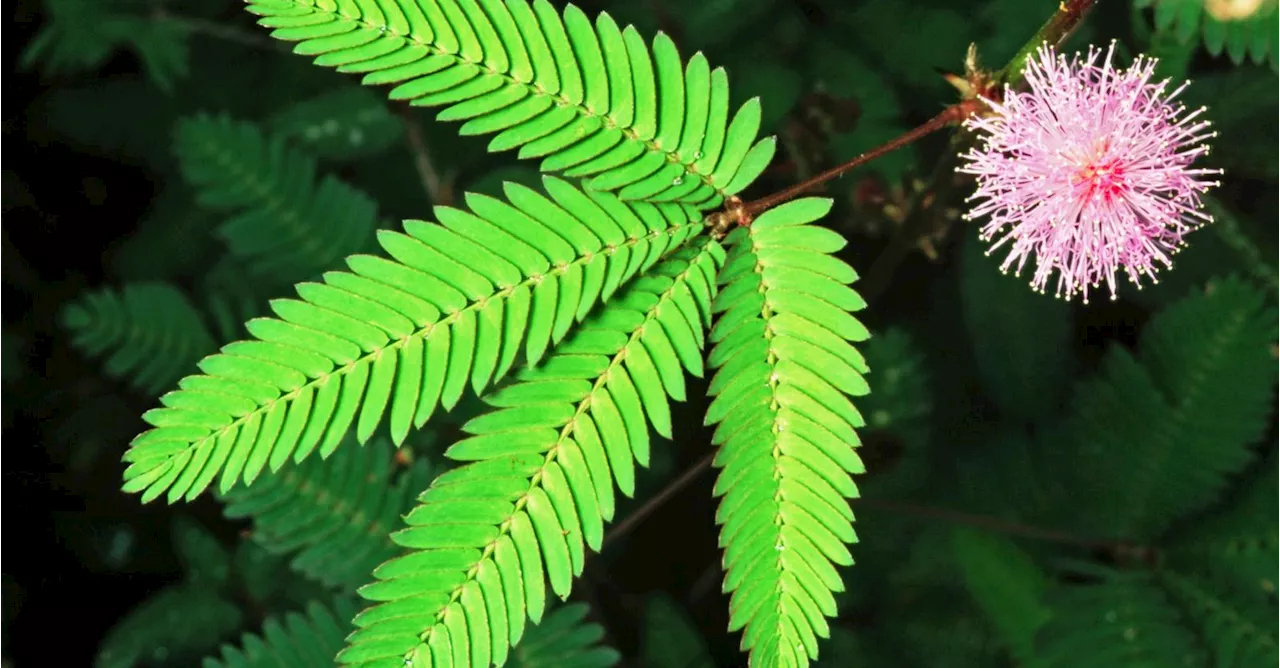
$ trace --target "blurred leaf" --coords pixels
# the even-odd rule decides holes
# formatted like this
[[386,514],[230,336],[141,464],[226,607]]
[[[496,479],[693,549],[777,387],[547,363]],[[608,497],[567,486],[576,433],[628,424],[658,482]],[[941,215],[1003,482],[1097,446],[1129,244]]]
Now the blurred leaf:
[[523,640],[512,649],[508,665],[514,668],[562,668],[570,665],[576,668],[606,668],[616,665],[620,659],[619,653],[611,647],[599,644],[605,633],[601,625],[585,620],[589,609],[585,604],[571,603],[557,606],[546,615],[540,623],[527,629]]
[[1072,453],[1071,465],[1060,472],[1077,500],[1075,522],[1094,536],[1140,541],[1153,538],[1179,518],[1215,503],[1234,474],[1243,469],[1254,456],[1252,446],[1262,435],[1274,408],[1276,311],[1258,290],[1235,278],[1211,286],[1206,294],[1193,295],[1159,312],[1142,332],[1137,359],[1117,346],[1108,349],[1101,373],[1079,386],[1066,430],[1054,434],[1056,447]]
[[[852,130],[833,129],[830,151],[834,164],[848,160],[901,134],[909,128],[902,121],[901,101],[883,70],[870,65],[848,48],[847,42],[828,38],[815,38],[808,43],[808,65],[819,89],[839,98],[853,100],[859,109],[856,124]],[[879,173],[891,182],[896,182],[915,162],[913,150],[907,149],[893,152],[853,171]]]
[[180,516],[175,519],[172,531],[175,552],[183,565],[187,581],[193,586],[216,591],[228,583],[231,566],[231,555],[214,536],[194,521]]
[[895,82],[922,89],[940,97],[949,92],[949,87],[937,70],[959,71],[962,67],[967,48],[975,36],[971,31],[975,24],[964,16],[948,8],[912,3],[902,3],[891,0],[868,0],[861,3],[851,3],[841,6],[840,20],[849,38],[860,47],[860,52],[873,55],[879,70],[892,76]]
[[1275,295],[1279,285],[1275,254],[1264,257],[1261,248],[1267,245],[1253,238],[1253,226],[1247,225],[1245,220],[1215,198],[1209,197],[1205,199],[1205,210],[1216,219],[1210,228],[1218,239],[1234,252],[1235,258],[1228,266],[1239,264],[1250,277],[1259,285]]
[[901,659],[891,653],[884,647],[888,644],[882,636],[866,628],[855,631],[836,626],[831,629],[831,637],[820,650],[821,653],[813,668],[901,668],[902,664]]
[[317,165],[312,157],[282,145],[282,139],[267,136],[256,124],[219,117],[200,115],[181,121],[176,132],[175,147],[185,179],[195,188],[199,205],[229,215],[216,234],[226,243],[231,254],[258,276],[281,286],[317,277],[325,270],[338,268],[343,258],[369,246],[377,223],[377,203],[365,193],[331,176],[317,179]]
[[1261,598],[1242,595],[1221,584],[1169,571],[1161,572],[1161,579],[1173,598],[1180,603],[1190,622],[1197,627],[1213,661],[1214,668],[1250,668],[1275,665],[1280,662],[1276,629],[1279,621],[1275,600],[1266,601]]
[[185,584],[164,589],[130,612],[111,629],[101,643],[95,663],[96,668],[126,668],[166,661],[187,664],[213,649],[243,623],[240,609],[213,590]]
[[111,267],[118,277],[127,281],[150,281],[188,277],[206,265],[209,257],[216,251],[211,233],[216,221],[214,214],[196,206],[190,189],[180,182],[168,184],[154,199],[150,209],[138,224],[137,229],[120,241],[112,251]]
[[767,16],[777,4],[772,0],[702,0],[692,3],[675,0],[661,0],[668,15],[677,19],[699,48],[722,44],[742,35],[749,25]]
[[1274,120],[1280,113],[1280,89],[1276,86],[1276,74],[1256,67],[1247,66],[1208,73],[1196,77],[1181,96],[1188,107],[1206,106],[1205,117],[1212,121],[1219,136],[1211,140],[1213,151],[1203,160],[1208,166],[1224,168],[1228,175],[1265,179],[1274,182],[1280,172],[1277,167],[1280,133]]
[[779,122],[790,112],[800,98],[804,85],[802,75],[786,66],[767,61],[761,62],[758,58],[754,61],[727,68],[736,74],[733,79],[731,108],[737,108],[753,97],[759,97],[762,105],[760,128],[765,135],[777,132]]
[[1202,41],[1205,48],[1211,55],[1218,56],[1225,52],[1233,64],[1240,65],[1247,57],[1257,65],[1267,61],[1274,72],[1277,66],[1277,38],[1273,29],[1277,21],[1277,3],[1270,0],[1251,2],[1221,2],[1201,0],[1135,0],[1135,6],[1140,8],[1153,7],[1157,33],[1171,33],[1180,42]]
[[55,132],[74,142],[77,148],[95,154],[103,154],[123,162],[136,162],[159,168],[171,162],[168,139],[172,123],[180,107],[179,100],[164,93],[144,80],[133,78],[101,79],[85,85],[55,88],[37,102],[32,111]]
[[1116,574],[1102,583],[1063,585],[1053,591],[1047,600],[1053,616],[1037,638],[1035,659],[1026,664],[1032,668],[1074,667],[1107,668],[1162,668],[1205,665],[1203,651],[1173,605],[1149,576],[1142,574]]
[[157,282],[142,282],[124,285],[118,292],[108,289],[89,292],[61,310],[62,325],[71,332],[73,345],[89,358],[103,358],[104,373],[112,377],[123,378],[138,390],[152,396],[157,396],[189,371],[199,359],[212,352],[215,345],[196,310],[184,294],[171,285]]
[[868,469],[868,476],[860,485],[864,492],[879,497],[905,494],[925,483],[929,459],[928,449],[930,432],[929,420],[933,405],[929,374],[924,365],[924,356],[917,343],[902,328],[891,328],[874,334],[865,345],[864,354],[869,370],[868,381],[876,390],[861,399],[858,406],[867,423],[860,454]]
[[1048,579],[1031,558],[1007,538],[963,527],[955,527],[952,532],[952,543],[967,587],[1018,662],[1026,662],[1032,655],[1036,631],[1050,620],[1051,612],[1040,602],[1048,584]]
[[391,113],[381,95],[366,87],[347,85],[330,90],[282,109],[267,119],[265,125],[268,132],[291,142],[318,158],[339,161],[353,160],[381,153],[402,138],[403,128],[400,119]]
[[187,74],[188,48],[185,29],[176,22],[159,20],[143,13],[148,7],[147,3],[136,0],[45,0],[46,21],[39,32],[28,44],[21,58],[21,66],[26,69],[38,63],[46,73],[56,75],[98,69],[118,48],[129,47],[136,53],[149,77],[155,84],[166,90],[172,88],[175,80]]
[[0,379],[6,384],[20,380],[27,371],[24,350],[26,343],[23,337],[9,328],[4,328],[0,334]]
[[646,603],[643,618],[642,664],[647,668],[712,668],[715,664],[708,651],[704,640],[687,613],[665,594],[650,595]]
[[344,639],[351,629],[350,621],[358,610],[357,605],[347,598],[340,598],[329,607],[313,601],[306,605],[305,613],[295,612],[268,618],[260,632],[243,634],[237,647],[228,643],[222,646],[219,658],[206,658],[202,664],[203,668],[307,668],[324,665],[333,665],[334,659],[344,646]]
[[1161,550],[1163,567],[1182,573],[1199,575],[1253,597],[1260,603],[1267,602],[1274,608],[1280,575],[1277,568],[1280,561],[1280,513],[1275,502],[1280,493],[1274,449],[1272,456],[1260,463],[1220,507],[1193,519],[1162,541]]
[[1073,361],[1071,342],[1073,332],[1071,303],[1032,291],[1023,279],[1003,273],[999,267],[1001,259],[986,255],[987,243],[980,240],[975,230],[965,231],[961,261],[962,279],[960,288],[965,322],[986,393],[998,404],[1004,418],[1026,421],[1055,414],[1072,377]]

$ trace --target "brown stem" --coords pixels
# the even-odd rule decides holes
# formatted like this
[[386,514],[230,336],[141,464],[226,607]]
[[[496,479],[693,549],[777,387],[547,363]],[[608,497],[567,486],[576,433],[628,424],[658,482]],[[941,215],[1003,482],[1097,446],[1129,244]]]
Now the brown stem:
[[292,52],[291,45],[269,37],[240,29],[234,26],[200,18],[168,14],[164,8],[158,8],[152,13],[153,20],[174,25],[192,34],[202,35],[255,48],[286,53]]
[[447,187],[444,179],[435,168],[419,125],[410,109],[402,108],[399,112],[410,148],[414,158],[414,165],[432,206],[446,206],[452,203],[452,195]]
[[926,214],[931,208],[925,205],[927,193],[933,195],[932,202],[939,206],[949,199],[949,192],[954,186],[955,181],[952,176],[959,160],[958,156],[963,143],[963,134],[956,134],[947,149],[939,159],[929,177],[928,186],[911,198],[907,205],[902,224],[897,228],[886,246],[875,259],[858,284],[859,293],[868,301],[874,301],[887,287],[898,266],[929,231],[929,224],[932,217]]
[[936,116],[923,124],[889,141],[862,154],[843,164],[827,170],[789,188],[769,196],[746,204],[743,209],[746,217],[742,224],[748,224],[756,215],[807,192],[816,186],[839,176],[856,167],[876,158],[908,145],[931,133],[963,120],[979,108],[980,102],[976,100],[966,100],[948,107]]
[[698,478],[704,471],[710,468],[715,456],[714,452],[707,455],[696,463],[652,497],[641,507],[629,515],[608,532],[602,542],[601,551],[611,542],[628,533],[633,529],[649,515],[674,495]]

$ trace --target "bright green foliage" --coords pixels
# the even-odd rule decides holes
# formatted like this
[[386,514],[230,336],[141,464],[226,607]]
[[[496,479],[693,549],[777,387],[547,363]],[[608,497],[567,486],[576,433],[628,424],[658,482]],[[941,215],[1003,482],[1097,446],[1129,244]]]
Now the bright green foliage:
[[1001,272],[986,252],[986,245],[977,234],[965,234],[961,260],[961,301],[965,323],[986,392],[1007,419],[1027,421],[1056,409],[1068,389],[1072,368],[1070,342],[1073,335],[1071,305],[1063,300],[1049,299],[1028,289],[1024,280]]
[[727,74],[721,69],[712,70],[700,52],[684,64],[672,39],[659,32],[650,48],[635,28],[621,29],[608,14],[600,13],[594,23],[575,5],[566,5],[562,15],[546,0],[413,0],[406,2],[364,0],[336,3],[320,0],[248,0],[248,7],[277,39],[298,42],[294,52],[316,57],[316,64],[363,75],[365,85],[396,84],[389,97],[419,106],[442,106],[439,121],[464,121],[460,135],[498,134],[488,146],[491,152],[520,148],[521,159],[542,158],[541,170],[585,179],[592,190],[617,191],[621,199],[688,203],[703,209],[713,207],[754,180],[771,160],[775,146],[771,137],[754,144],[760,121],[760,101],[752,99],[730,118]]
[[283,285],[310,278],[337,264],[342,258],[368,247],[376,222],[377,204],[367,195],[330,176],[316,182],[316,160],[286,145],[282,138],[268,138],[255,124],[201,115],[182,121],[177,127],[175,148],[185,177],[196,190],[199,205],[235,214],[218,229],[218,235],[227,245],[230,252],[257,275]]
[[1171,596],[1181,604],[1189,621],[1197,628],[1204,643],[1209,649],[1214,668],[1241,668],[1272,665],[1280,662],[1276,629],[1279,621],[1274,600],[1246,595],[1199,577],[1164,571],[1160,576]]
[[549,198],[515,185],[506,190],[511,204],[481,196],[468,197],[473,213],[442,207],[435,211],[442,225],[406,220],[404,233],[381,231],[378,239],[391,259],[360,254],[347,259],[351,272],[327,272],[322,283],[298,284],[300,300],[284,299],[271,302],[279,319],[256,318],[247,325],[257,340],[232,343],[199,364],[206,375],[188,377],[160,401],[166,406],[143,415],[154,428],[136,438],[126,456],[125,491],[142,493],[146,502],[168,491],[168,501],[198,496],[221,473],[219,488],[224,492],[240,479],[250,482],[269,466],[275,472],[291,457],[299,462],[317,448],[323,458],[331,454],[354,424],[359,442],[366,442],[387,414],[393,441],[402,442],[411,426],[422,426],[438,406],[451,409],[469,386],[478,393],[508,372],[521,352],[532,365],[596,304],[609,298],[623,281],[647,269],[700,228],[693,209],[679,205],[625,204],[608,194],[586,193],[565,182],[547,178]]
[[48,0],[44,3],[49,20],[26,48],[21,57],[22,67],[30,67],[39,62],[50,75],[97,69],[122,46],[127,46],[137,54],[152,81],[163,88],[171,88],[175,79],[187,75],[187,48],[185,31],[176,23],[152,20],[145,15],[148,5],[138,0]]
[[174,653],[190,658],[213,650],[223,638],[242,625],[242,614],[238,607],[215,589],[186,583],[163,589],[133,610],[111,630],[102,642],[94,666],[98,668],[128,668],[145,662],[162,661]]
[[361,614],[340,662],[362,666],[399,666],[405,661],[424,666],[502,665],[524,633],[527,619],[538,624],[544,613],[546,583],[562,600],[569,595],[572,578],[582,573],[586,548],[600,550],[604,523],[615,515],[614,482],[628,497],[634,492],[634,464],[648,465],[650,446],[649,426],[668,439],[672,429],[668,399],[685,399],[684,370],[701,375],[703,330],[707,328],[721,248],[710,240],[676,254],[631,284],[536,367],[519,372],[515,381],[484,397],[496,410],[470,420],[462,429],[472,435],[447,449],[446,457],[471,463],[439,476],[419,498],[421,504],[404,518],[408,527],[391,537],[412,552],[373,571],[378,581],[359,590],[363,597],[382,603]]
[[1174,520],[1216,502],[1232,474],[1242,470],[1253,457],[1251,446],[1260,437],[1274,406],[1275,360],[1269,349],[1276,336],[1277,313],[1258,290],[1235,278],[1210,285],[1207,294],[1190,297],[1168,308],[1147,324],[1136,357],[1119,348],[1108,349],[1100,374],[1077,389],[1072,416],[1066,428],[1052,437],[1060,450],[1073,453],[1063,482],[1076,490],[1079,516],[1090,518],[1090,535],[1135,539],[1154,538]]
[[846,396],[867,394],[865,361],[848,342],[865,340],[870,334],[850,313],[866,305],[847,285],[857,278],[851,267],[830,255],[846,244],[842,236],[812,224],[830,209],[830,200],[810,198],[793,201],[763,214],[747,228],[738,228],[725,241],[733,246],[718,280],[723,287],[713,308],[719,315],[710,338],[716,344],[708,360],[717,370],[708,392],[715,397],[706,414],[706,424],[717,424],[713,442],[720,447],[714,463],[720,470],[714,493],[722,498],[718,512],[726,575],[724,590],[731,593],[730,630],[744,629],[742,647],[750,651],[752,666],[798,666],[818,656],[817,638],[829,637],[827,618],[837,614],[833,593],[844,589],[834,566],[853,563],[847,544],[855,541],[848,499],[858,495],[851,474],[864,472],[854,448],[863,419]]
[[368,89],[350,84],[299,102],[272,115],[264,124],[272,136],[283,138],[304,149],[307,153],[323,159],[349,161],[383,152],[400,140],[403,132],[403,125],[378,96]]
[[1181,42],[1187,42],[1199,35],[1210,55],[1219,56],[1225,51],[1233,63],[1241,65],[1247,57],[1258,65],[1268,61],[1273,71],[1277,68],[1277,3],[1273,0],[1260,0],[1256,2],[1213,2],[1219,8],[1216,13],[1205,7],[1211,0],[1134,0],[1136,8],[1154,7],[1156,30],[1173,32]]
[[955,556],[964,577],[966,587],[994,625],[1013,656],[1020,662],[1025,662],[1033,655],[1034,640],[1037,630],[1050,620],[1051,613],[1040,601],[1050,581],[1028,554],[1007,538],[966,528],[957,528],[952,531],[952,542]]
[[249,486],[236,486],[223,496],[226,517],[254,519],[252,538],[272,553],[297,553],[290,563],[294,569],[331,586],[352,590],[367,581],[369,573],[379,564],[396,555],[398,548],[386,537],[398,526],[401,515],[410,509],[414,496],[430,482],[430,469],[424,461],[396,475],[392,468],[392,446],[380,438],[361,448],[350,442],[326,459],[312,458],[286,468]]
[[166,283],[143,282],[124,285],[119,291],[105,289],[89,292],[62,310],[62,325],[71,332],[73,344],[87,356],[104,358],[104,370],[109,376],[123,378],[140,391],[152,396],[158,395],[184,375],[196,361],[214,349],[215,345],[198,312],[179,290]]
[[1026,665],[1032,668],[1088,666],[1099,668],[1161,668],[1203,665],[1203,652],[1194,635],[1182,624],[1182,619],[1151,576],[1138,573],[1114,573],[1098,584],[1062,585],[1047,598],[1054,617],[1037,636],[1037,658]]
[[664,595],[652,595],[645,605],[643,621],[643,655],[640,663],[649,668],[714,668],[715,663],[709,654],[707,648],[692,621],[679,605]]

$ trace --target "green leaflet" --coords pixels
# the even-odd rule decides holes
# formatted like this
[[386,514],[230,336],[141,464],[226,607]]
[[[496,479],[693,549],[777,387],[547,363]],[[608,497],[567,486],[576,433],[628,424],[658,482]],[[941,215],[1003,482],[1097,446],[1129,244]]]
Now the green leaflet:
[[609,15],[601,12],[594,22],[573,4],[558,12],[547,0],[355,0],[339,3],[315,0],[247,0],[248,8],[277,39],[296,42],[295,52],[316,57],[316,64],[363,75],[365,85],[395,84],[389,97],[420,106],[439,106],[441,120],[465,121],[458,132],[464,135],[495,134],[490,151],[520,149],[520,158],[542,158],[542,170],[588,179],[591,189],[616,191],[621,199],[685,203],[707,210],[749,185],[774,153],[772,140],[754,144],[760,122],[760,100],[752,99],[730,117],[727,74],[721,69],[712,70],[700,52],[683,62],[672,39],[659,32],[649,47],[633,26],[621,29]]
[[[365,582],[372,569],[399,551],[388,535],[412,505],[414,496],[431,480],[431,469],[422,461],[397,476],[392,473],[392,444],[377,439],[361,448],[347,442],[327,460],[312,458],[264,477],[251,486],[236,486],[221,498],[227,518],[253,518],[253,540],[273,553],[297,553],[290,563],[294,569],[328,585],[352,590]],[[264,462],[259,462],[254,469],[260,471]]]
[[[834,593],[844,589],[834,566],[853,563],[846,544],[856,541],[848,499],[858,495],[851,476],[864,470],[854,450],[863,419],[846,396],[866,394],[866,364],[848,342],[865,340],[869,333],[848,313],[865,305],[847,284],[855,278],[852,269],[828,255],[844,245],[843,239],[830,230],[810,225],[830,210],[831,200],[808,198],[787,203],[760,216],[749,228],[734,230],[725,241],[732,244],[714,309],[719,315],[710,337],[715,344],[710,360],[717,369],[709,391],[715,398],[708,410],[706,423],[718,425],[712,441],[721,446],[714,463],[720,470],[714,493],[723,497],[717,513],[726,572],[724,590],[730,592],[730,631],[743,629],[742,649],[750,651],[752,665],[805,665],[818,654],[817,639],[829,637],[827,618],[836,616]],[[819,262],[805,260],[805,254],[776,252],[784,249],[806,251],[824,258]]]
[[[701,350],[692,332],[706,329],[715,273],[724,255],[717,242],[705,238],[699,246],[683,249],[636,281],[567,339],[543,365],[521,371],[515,380],[484,398],[497,409],[463,425],[471,436],[451,446],[445,456],[471,463],[443,474],[418,498],[422,503],[404,518],[408,527],[392,537],[411,552],[376,569],[377,581],[359,590],[366,599],[383,602],[362,613],[339,661],[349,665],[501,665],[524,633],[527,619],[539,624],[545,605],[545,583],[562,599],[568,596],[572,578],[582,573],[586,548],[600,549],[604,522],[614,514],[613,483],[629,496],[634,489],[634,463],[647,464],[650,425],[663,436],[670,437],[668,397],[682,397],[683,377],[675,391],[655,369],[680,363],[676,347],[690,344]],[[677,345],[669,333],[679,327],[690,333]],[[691,300],[703,304],[700,310],[681,308]],[[520,652],[536,651],[523,643]]]
[[1049,620],[1050,612],[1040,601],[1049,581],[1036,562],[1011,540],[1005,537],[964,527],[953,527],[951,534],[952,549],[963,576],[966,587],[985,614],[1014,658],[1023,663],[1033,655],[1035,633]]
[[72,332],[72,344],[87,356],[104,358],[104,370],[110,377],[123,377],[137,389],[151,396],[158,395],[188,371],[195,362],[215,348],[215,343],[204,324],[199,313],[183,293],[168,283],[145,282],[123,285],[118,294],[110,289],[88,292],[62,310],[61,317],[63,326]]
[[[412,426],[422,426],[437,408],[452,409],[468,387],[477,393],[506,374],[524,346],[524,359],[537,365],[548,342],[557,343],[573,322],[597,303],[608,300],[622,282],[652,266],[702,227],[692,207],[672,204],[622,203],[613,195],[583,191],[561,180],[546,178],[547,197],[520,186],[508,185],[507,202],[478,196],[467,197],[473,213],[438,207],[439,225],[406,220],[404,233],[383,231],[378,239],[390,258],[360,254],[347,259],[350,271],[325,273],[323,281],[297,285],[299,298],[272,301],[277,317],[251,320],[246,327],[258,340],[236,342],[199,363],[204,374],[187,377],[143,418],[154,427],[135,438],[126,454],[125,491],[142,492],[145,503],[167,492],[168,501],[196,497],[220,475],[219,489],[224,492],[241,479],[252,481],[265,458],[274,472],[289,458],[300,461],[316,450],[327,458],[354,424],[359,442],[365,442],[388,414],[392,439],[400,444]],[[578,271],[600,279],[571,290]]]
[[[1277,39],[1274,28],[1277,20],[1277,3],[1263,2],[1243,6],[1252,7],[1252,11],[1240,16],[1224,16],[1220,18],[1206,9],[1204,0],[1135,0],[1134,5],[1138,8],[1153,7],[1157,32],[1173,34],[1179,42],[1186,43],[1199,34],[1207,51],[1217,57],[1225,51],[1234,64],[1242,64],[1247,56],[1253,63],[1261,65],[1265,60],[1275,72],[1277,65]],[[1235,5],[1223,4],[1218,12],[1233,12]]]

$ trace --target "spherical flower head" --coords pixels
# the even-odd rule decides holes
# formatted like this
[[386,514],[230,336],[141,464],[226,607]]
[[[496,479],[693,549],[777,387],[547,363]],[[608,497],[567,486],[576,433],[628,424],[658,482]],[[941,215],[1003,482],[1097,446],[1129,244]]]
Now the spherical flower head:
[[1013,267],[1019,275],[1030,257],[1036,258],[1031,287],[1043,292],[1054,271],[1057,275],[1055,295],[1070,299],[1079,293],[1087,304],[1090,290],[1105,281],[1114,300],[1121,269],[1140,288],[1142,275],[1154,280],[1158,265],[1171,266],[1171,256],[1183,247],[1183,234],[1213,220],[1202,209],[1201,194],[1218,183],[1211,178],[1222,170],[1191,167],[1208,150],[1209,122],[1200,118],[1205,108],[1190,111],[1174,100],[1188,84],[1169,90],[1169,81],[1151,82],[1156,60],[1139,56],[1127,70],[1113,68],[1114,41],[1105,53],[1092,46],[1086,55],[1075,54],[1070,61],[1045,44],[1028,60],[1024,75],[1029,88],[1023,93],[1006,88],[1003,101],[987,101],[992,113],[971,116],[964,125],[979,134],[978,144],[960,157],[965,162],[957,171],[976,175],[977,187],[967,219],[988,217],[979,234],[992,244],[988,253],[1007,246],[1002,272]]

